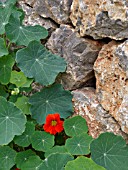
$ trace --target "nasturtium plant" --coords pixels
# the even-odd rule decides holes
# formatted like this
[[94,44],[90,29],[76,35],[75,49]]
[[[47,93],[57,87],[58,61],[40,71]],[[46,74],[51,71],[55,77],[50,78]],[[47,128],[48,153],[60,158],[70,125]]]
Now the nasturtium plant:
[[18,6],[17,0],[0,0],[0,170],[71,170],[94,170],[122,170],[127,170],[128,164],[128,147],[123,138],[110,133],[101,134],[98,138],[93,140],[91,136],[88,135],[88,128],[85,119],[80,116],[75,116],[71,117],[73,112],[72,95],[70,91],[64,89],[62,85],[57,83],[57,77],[65,72],[67,64],[64,58],[52,53],[46,49],[44,40],[48,35],[48,31],[43,27],[39,25],[31,26],[23,26],[25,13]]
[[12,14],[9,20],[9,22],[5,27],[7,38],[12,42],[17,44],[18,45],[23,45],[27,46],[31,41],[35,40],[40,41],[38,40],[43,39],[47,37],[48,35],[48,33],[46,29],[38,25],[32,26],[23,26],[21,23],[20,19],[16,17],[16,19]]
[[8,56],[4,56],[0,58],[0,83],[5,85],[9,83],[10,81],[11,75],[11,71],[15,61],[14,60],[12,56],[10,55],[6,55]]
[[59,84],[55,84],[49,87],[44,88],[39,92],[30,97],[30,99],[29,101],[31,105],[31,108],[30,108],[32,115],[33,118],[36,119],[39,124],[43,124],[45,121],[46,116],[51,113],[59,113],[61,118],[65,118],[71,115],[72,113],[72,96],[70,92],[69,91],[65,91],[61,85]]
[[34,135],[35,130],[35,126],[33,122],[29,122],[29,120],[26,124],[26,126],[25,130],[21,135],[17,136],[15,136],[14,141],[14,143],[20,146],[25,147],[29,146],[31,144],[31,140],[33,133]]
[[90,144],[92,141],[93,140],[92,137],[85,133],[82,134],[77,136],[75,136],[71,138],[67,139],[65,144],[66,148],[70,154],[71,153],[73,155],[86,155],[90,153]]
[[96,162],[98,164],[104,167],[108,170],[127,170],[128,168],[128,146],[127,146],[125,141],[121,136],[117,136],[112,133],[107,132],[102,134],[99,137],[92,142],[90,148],[91,152],[91,156],[92,160]]
[[92,159],[84,157],[85,156],[80,156],[75,159],[76,160],[70,161],[68,162],[65,167],[65,170],[105,170],[105,168],[96,164],[96,163],[92,161]]
[[50,134],[43,131],[35,131],[35,132],[32,136],[31,138],[32,146],[35,150],[41,151],[45,151],[44,152],[53,147],[54,143],[54,136]]
[[20,50],[16,53],[16,61],[18,64],[18,66],[26,76],[30,78],[34,78],[36,82],[37,82],[43,85],[47,85],[46,86],[54,83],[56,77],[60,72],[64,72],[66,68],[66,63],[64,59],[60,57],[49,52],[41,43],[36,41],[31,41],[27,47]]
[[23,115],[22,111],[15,107],[16,106],[12,103],[7,101],[4,97],[0,97],[0,135],[1,133],[0,138],[0,145],[5,145],[12,141],[15,135],[21,135],[24,131],[25,130],[26,118],[24,114]]
[[77,116],[70,118],[66,120],[65,119],[64,125],[65,131],[68,136],[73,136],[80,135],[82,133],[87,133],[88,129],[85,119],[80,116]]
[[0,169],[3,170],[10,170],[15,164],[16,151],[15,151],[11,148],[8,146],[0,146]]

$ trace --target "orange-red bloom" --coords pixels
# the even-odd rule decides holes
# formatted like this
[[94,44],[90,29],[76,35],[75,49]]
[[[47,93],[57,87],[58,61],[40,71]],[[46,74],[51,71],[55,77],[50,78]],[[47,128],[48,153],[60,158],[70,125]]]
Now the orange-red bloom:
[[49,114],[46,118],[46,122],[43,127],[44,129],[44,131],[49,132],[51,134],[55,135],[57,133],[62,132],[64,128],[63,127],[63,121],[60,120],[60,115],[57,113],[53,114]]

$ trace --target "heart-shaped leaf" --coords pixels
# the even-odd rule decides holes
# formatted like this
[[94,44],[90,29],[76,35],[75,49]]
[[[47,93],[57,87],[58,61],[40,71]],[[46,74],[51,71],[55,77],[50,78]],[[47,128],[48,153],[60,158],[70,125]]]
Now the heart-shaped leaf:
[[25,151],[19,152],[17,153],[15,161],[16,163],[17,168],[21,169],[21,168],[24,163],[25,162],[30,158],[28,157],[35,156],[36,153],[31,150],[27,150]]
[[17,109],[13,103],[6,101],[7,100],[3,97],[0,97],[0,135],[1,133],[0,138],[0,145],[5,145],[12,141],[15,135],[21,135],[24,131],[25,130],[26,118],[21,111],[22,110]]
[[9,56],[4,56],[0,58],[0,82],[3,84],[8,84],[10,80],[11,76],[11,71],[14,64],[14,60],[11,55],[7,55]]
[[45,123],[46,116],[49,114],[54,113],[59,113],[61,118],[65,118],[71,115],[72,113],[73,108],[72,105],[72,96],[70,92],[69,91],[65,91],[60,84],[55,84],[50,87],[44,88],[39,92],[30,97],[29,103],[30,102],[31,106],[32,105],[30,110],[32,114],[32,117],[37,120],[38,123],[41,124]]
[[0,169],[3,170],[9,170],[15,165],[15,161],[16,153],[13,149],[8,146],[0,146]]
[[24,147],[26,147],[30,145],[31,143],[31,138],[33,134],[35,131],[35,125],[31,122],[27,122],[26,124],[26,128],[23,134],[19,136],[15,136],[14,141],[17,145]]
[[54,146],[54,147],[50,149],[45,152],[45,157],[47,157],[51,154],[56,153],[68,153],[68,151],[65,146]]
[[77,157],[75,160],[71,161],[68,162],[65,167],[65,170],[105,170],[105,168],[98,165],[89,158],[83,157],[85,156],[79,156],[81,157]]
[[31,140],[32,142],[32,146],[35,150],[42,151],[46,151],[52,147],[53,147],[54,143],[54,135],[52,135],[43,131],[35,131],[35,132],[32,136]]
[[88,129],[86,122],[86,120],[80,116],[76,116],[65,120],[64,124],[64,128],[67,135],[69,136],[73,136],[80,135],[82,133],[87,133]]
[[90,148],[90,144],[92,141],[93,140],[92,137],[87,134],[83,134],[85,133],[82,134],[78,136],[74,136],[73,138],[70,138],[66,140],[66,145],[65,143],[66,148],[68,151],[69,152],[73,155],[86,155],[90,153],[90,149],[88,148]]
[[91,153],[91,158],[98,164],[104,167],[108,170],[127,170],[128,168],[128,146],[127,146],[125,141],[121,136],[117,136],[112,133],[107,133],[109,132],[101,134],[97,139],[96,139],[92,142],[90,147]]
[[51,53],[40,43],[36,41],[32,41],[34,42],[30,42],[30,43],[27,48],[26,48],[19,50],[18,51],[16,54],[16,61],[18,64],[18,66],[27,77],[31,78],[35,78],[35,81],[41,83],[39,84],[48,85],[53,84],[58,73],[63,72],[65,71],[66,67],[66,63],[64,59],[58,56]]
[[24,73],[20,71],[21,72],[18,72],[14,70],[14,71],[11,72],[11,77],[10,81],[11,83],[17,85],[15,86],[20,87],[27,82],[27,78],[24,74]]
[[0,57],[6,55],[8,55],[8,49],[7,49],[3,38],[0,38]]
[[31,114],[30,109],[30,104],[28,102],[29,98],[28,100],[28,97],[24,96],[20,96],[22,97],[19,97],[15,103],[15,104],[17,107],[17,108],[21,109],[23,113],[27,115]]
[[73,160],[73,156],[67,153],[57,153],[53,154],[49,155],[50,156],[46,158],[44,162],[40,165],[39,170],[53,170],[51,169],[58,170],[64,170],[64,166],[65,166],[67,162]]
[[[39,170],[39,168],[41,165],[43,161],[37,156],[32,156],[30,157],[29,157],[27,161],[22,164],[21,169],[22,170]],[[42,170],[43,170],[43,169],[42,168]]]
[[9,20],[9,23],[7,24],[5,28],[7,37],[10,41],[17,44],[18,45],[23,45],[27,46],[30,42],[34,40],[39,41],[41,39],[47,38],[48,34],[47,30],[43,27],[38,25],[32,26],[25,26],[21,25],[21,23],[20,19],[16,17],[16,19],[12,14]]

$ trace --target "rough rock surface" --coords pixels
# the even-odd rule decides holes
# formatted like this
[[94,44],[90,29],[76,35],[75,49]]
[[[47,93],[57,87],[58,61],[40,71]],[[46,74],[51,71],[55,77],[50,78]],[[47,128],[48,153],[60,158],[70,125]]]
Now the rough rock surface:
[[78,37],[78,36],[74,30],[69,26],[65,25],[61,25],[60,28],[56,29],[57,30],[53,32],[47,43],[47,48],[49,48],[53,53],[57,54],[66,59],[67,63],[68,64],[66,73],[61,75],[61,82],[66,89],[75,89],[86,83],[86,82],[94,77],[93,66],[93,65],[102,46],[102,44],[95,41]]
[[126,38],[128,38],[128,1],[126,0],[74,0],[71,7],[71,15],[70,17],[73,24],[77,29],[79,31],[81,36],[83,36],[87,35],[91,36],[95,39],[100,39],[106,37],[112,38],[113,39],[120,40]]
[[72,0],[42,0],[44,1],[40,0],[37,0],[35,4],[34,3],[34,7],[37,13],[41,16],[45,18],[50,18],[52,19],[59,24],[65,23],[69,23],[70,21],[69,17],[70,13],[70,7],[72,3]]
[[27,1],[23,0],[19,0],[21,1],[18,1],[19,6],[22,8],[25,13],[24,25],[32,25],[32,26],[36,25],[40,25],[44,27],[48,30],[49,34],[53,33],[51,32],[54,31],[57,27],[57,25],[55,23],[48,19],[43,18],[36,13],[35,9],[30,6],[27,6],[29,5],[27,4],[32,5],[36,2],[35,1],[31,1],[25,0]]
[[109,112],[109,114],[113,116],[115,119],[120,125],[122,130],[126,133],[128,133],[128,40],[123,43],[117,43],[113,41],[108,44],[109,45],[104,45],[101,51],[100,52],[98,57],[94,65],[94,68],[97,81],[96,85],[96,89],[98,97],[98,99],[100,103],[105,110]]
[[74,115],[80,115],[84,118],[85,118],[89,129],[89,133],[93,138],[97,138],[99,135],[100,134],[107,131],[109,132],[113,132],[115,134],[122,135],[127,141],[128,139],[128,135],[127,135],[123,132],[120,130],[120,126],[108,112],[103,109],[103,108],[98,101],[97,97],[95,93],[95,89],[91,88],[84,88],[77,90],[75,90],[71,93],[73,94],[74,110]]

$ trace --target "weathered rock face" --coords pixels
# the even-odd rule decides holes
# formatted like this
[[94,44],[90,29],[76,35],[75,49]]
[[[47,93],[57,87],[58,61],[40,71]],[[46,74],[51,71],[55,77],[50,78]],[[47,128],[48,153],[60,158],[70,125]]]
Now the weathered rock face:
[[[36,12],[34,8],[31,7],[34,3],[35,5],[35,1],[21,0],[19,0],[18,3],[25,13],[24,25],[32,25],[32,26],[36,25],[40,25],[44,27],[48,30],[49,34],[53,33],[51,32],[54,31],[57,27],[57,25],[53,22],[51,20],[40,17]],[[26,5],[28,4],[31,5],[31,6]]]
[[94,68],[97,81],[96,88],[98,99],[103,108],[111,114],[115,119],[120,124],[122,131],[128,133],[128,41],[123,42],[125,43],[120,43],[120,44],[113,41],[108,44],[109,45],[104,45],[101,51],[100,52],[98,57],[94,65]]
[[52,34],[47,43],[47,48],[51,50],[53,53],[57,54],[66,59],[67,63],[68,64],[66,73],[61,75],[61,82],[66,89],[75,89],[86,83],[86,82],[94,77],[93,68],[94,61],[96,60],[98,53],[102,46],[102,44],[92,40],[80,38],[78,36],[73,29],[69,26],[65,25],[61,25],[60,28],[56,29],[56,31],[52,33]]
[[70,13],[70,7],[72,3],[72,0],[42,0],[44,1],[40,0],[37,0],[35,4],[34,3],[34,7],[37,13],[41,16],[45,18],[50,18],[52,19],[59,24],[65,23],[69,23],[70,21],[69,17]]
[[97,138],[101,132],[102,133],[108,131],[108,132],[112,132],[115,134],[121,135],[126,139],[128,140],[128,135],[127,135],[123,132],[120,130],[120,126],[108,112],[103,109],[103,108],[98,101],[97,97],[95,93],[95,89],[91,88],[83,88],[72,92],[73,96],[74,106],[74,115],[80,115],[85,118],[89,129],[89,133],[93,138]]
[[71,15],[70,17],[73,24],[79,31],[81,36],[89,35],[93,37],[95,39],[100,39],[106,37],[108,37],[113,39],[120,40],[126,38],[128,38],[128,1],[126,0],[74,0],[71,7]]

